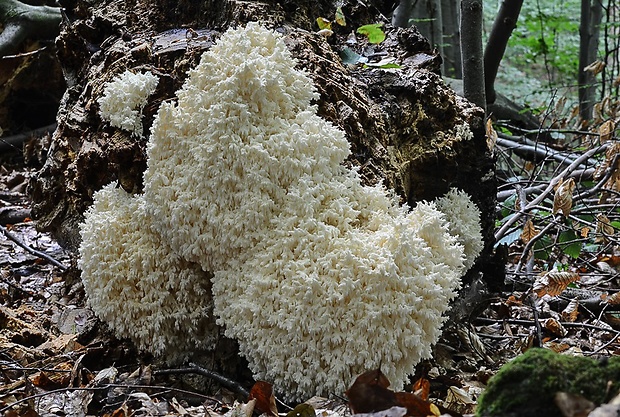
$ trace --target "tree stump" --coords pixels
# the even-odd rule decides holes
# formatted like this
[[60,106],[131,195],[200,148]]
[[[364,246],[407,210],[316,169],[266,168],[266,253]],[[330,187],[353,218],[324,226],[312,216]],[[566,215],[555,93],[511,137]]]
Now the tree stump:
[[[318,113],[345,131],[353,152],[347,163],[359,167],[362,178],[370,184],[382,181],[410,205],[442,195],[452,186],[467,191],[481,209],[486,248],[479,263],[486,264],[492,251],[495,192],[494,160],[486,145],[483,111],[459,97],[443,82],[439,73],[441,59],[415,28],[393,29],[377,8],[363,6],[361,2],[346,1],[342,8],[347,20],[347,27],[333,25],[333,34],[327,38],[317,33],[315,18],[333,18],[335,9],[329,1],[295,0],[254,2],[214,0],[202,2],[160,0],[154,1],[101,0],[93,4],[84,0],[64,0],[67,15],[56,43],[68,86],[58,113],[58,125],[45,166],[32,181],[33,214],[40,229],[52,232],[64,246],[75,250],[79,244],[79,225],[95,191],[116,179],[129,192],[141,192],[142,174],[146,166],[146,138],[137,139],[125,131],[112,127],[100,118],[98,100],[102,95],[105,84],[126,70],[147,69],[160,76],[160,83],[143,112],[144,131],[148,132],[160,103],[174,98],[191,68],[196,65],[202,53],[210,48],[223,30],[232,25],[258,21],[284,34],[288,46],[300,67],[308,72],[319,92]],[[394,57],[401,67],[393,71],[344,65],[338,53],[343,51],[356,28],[369,23],[382,23],[387,37],[381,44],[373,45],[360,35],[350,48],[367,57]],[[467,123],[474,136],[461,135],[456,127]]]

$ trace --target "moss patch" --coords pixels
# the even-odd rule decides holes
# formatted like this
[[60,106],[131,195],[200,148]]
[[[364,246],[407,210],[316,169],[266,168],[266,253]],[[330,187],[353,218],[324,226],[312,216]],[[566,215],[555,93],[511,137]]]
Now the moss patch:
[[[561,391],[580,395],[597,404],[605,402],[607,392],[617,393],[620,383],[620,358],[612,358],[607,361],[599,361],[589,358],[560,355],[545,349],[532,349],[507,364],[490,380],[487,388],[479,402],[477,416],[507,416],[512,415],[525,416],[558,416],[562,415],[554,403],[554,395]],[[613,384],[608,388],[608,382]]]

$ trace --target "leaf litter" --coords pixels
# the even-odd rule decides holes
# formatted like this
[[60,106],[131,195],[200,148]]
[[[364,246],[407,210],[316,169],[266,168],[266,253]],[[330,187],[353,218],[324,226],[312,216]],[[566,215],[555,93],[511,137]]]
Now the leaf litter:
[[[424,415],[472,415],[485,385],[503,364],[535,345],[566,354],[610,356],[620,354],[620,312],[619,289],[620,247],[616,236],[620,223],[615,193],[618,186],[617,153],[611,124],[601,121],[600,134],[611,145],[589,154],[600,160],[595,170],[600,186],[593,194],[582,181],[550,176],[543,183],[543,195],[528,194],[528,182],[506,183],[512,197],[499,199],[497,236],[507,254],[507,286],[469,320],[448,325],[440,342],[435,346],[433,359],[420,363],[406,392],[393,392],[379,370],[371,370],[352,381],[347,398],[312,398],[300,405],[280,403],[274,395],[276,388],[263,381],[254,385],[250,400],[225,389],[209,392],[182,382],[184,375],[168,379],[152,358],[110,334],[86,306],[77,270],[74,259],[47,234],[38,232],[28,217],[29,202],[24,189],[34,170],[9,156],[0,169],[0,215],[10,212],[19,221],[3,222],[2,226],[16,241],[0,234],[0,413],[9,416],[101,415],[112,416],[214,416],[247,417],[258,415],[297,417],[344,417],[356,412],[367,417],[400,417]],[[588,403],[559,393],[557,401],[569,410]],[[603,407],[618,409],[613,401]],[[513,166],[528,167],[520,161]],[[600,198],[591,200],[597,191]]]

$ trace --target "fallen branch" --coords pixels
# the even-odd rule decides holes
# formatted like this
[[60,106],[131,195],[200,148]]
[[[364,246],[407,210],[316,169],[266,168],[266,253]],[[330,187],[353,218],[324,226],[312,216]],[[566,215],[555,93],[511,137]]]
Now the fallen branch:
[[[535,142],[523,137],[516,137],[500,133],[498,133],[497,145],[513,152],[517,155],[527,160],[535,161],[545,160],[551,158],[564,165],[569,165],[582,155],[571,152],[558,151],[544,144]],[[596,161],[591,160],[589,161],[584,161],[584,165],[578,168],[585,169],[596,164]]]
[[[536,326],[536,320],[514,319],[498,319],[480,318],[480,317],[475,319],[475,321],[486,324],[490,324],[505,323],[526,326]],[[601,326],[594,325],[586,323],[582,323],[568,322],[563,321],[559,322],[563,327],[570,328],[583,328],[587,329],[603,331],[614,334],[620,334],[620,331],[615,330],[609,326],[609,328]],[[539,322],[547,319],[539,319],[538,322]]]
[[48,133],[50,134],[53,133],[56,128],[56,123],[29,131],[5,137],[0,138],[0,152],[12,150],[22,150],[23,143],[27,140],[33,137],[43,136]]
[[5,207],[0,209],[0,224],[12,224],[19,223],[23,222],[26,218],[30,217],[30,209],[19,207]]
[[502,225],[502,226],[495,234],[495,242],[499,241],[513,225],[532,209],[545,199],[554,189],[558,183],[568,177],[568,175],[574,171],[583,163],[595,154],[606,151],[610,144],[607,143],[591,149],[575,160],[559,174],[555,177],[551,179],[549,183],[542,193],[524,207],[518,211]]
[[188,374],[197,374],[202,375],[217,382],[218,383],[236,393],[243,396],[245,398],[249,397],[249,391],[240,384],[215,372],[190,362],[189,367],[183,368],[169,369],[157,370],[152,373],[155,375]]
[[4,226],[0,225],[0,232],[6,237],[31,254],[42,259],[44,259],[63,270],[64,271],[69,268],[63,264],[44,252],[39,251],[32,248],[25,243],[19,238],[9,231]]

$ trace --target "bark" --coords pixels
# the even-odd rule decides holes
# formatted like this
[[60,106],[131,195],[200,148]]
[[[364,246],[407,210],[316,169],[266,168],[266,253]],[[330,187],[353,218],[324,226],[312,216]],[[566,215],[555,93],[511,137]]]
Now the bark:
[[500,63],[502,59],[509,39],[513,31],[516,27],[523,0],[503,0],[499,11],[496,17],[487,42],[484,52],[484,69],[486,100],[487,104],[495,104],[496,96],[494,85]]
[[581,0],[581,16],[579,33],[580,37],[579,59],[578,70],[578,79],[579,113],[582,120],[591,120],[593,113],[593,109],[596,99],[596,82],[595,75],[590,71],[583,70],[597,59],[600,27],[602,16],[602,2],[599,0]]
[[486,111],[486,101],[484,77],[484,70],[482,48],[482,10],[483,12],[482,0],[462,0],[461,5],[461,51],[463,70],[463,93],[466,98]]

